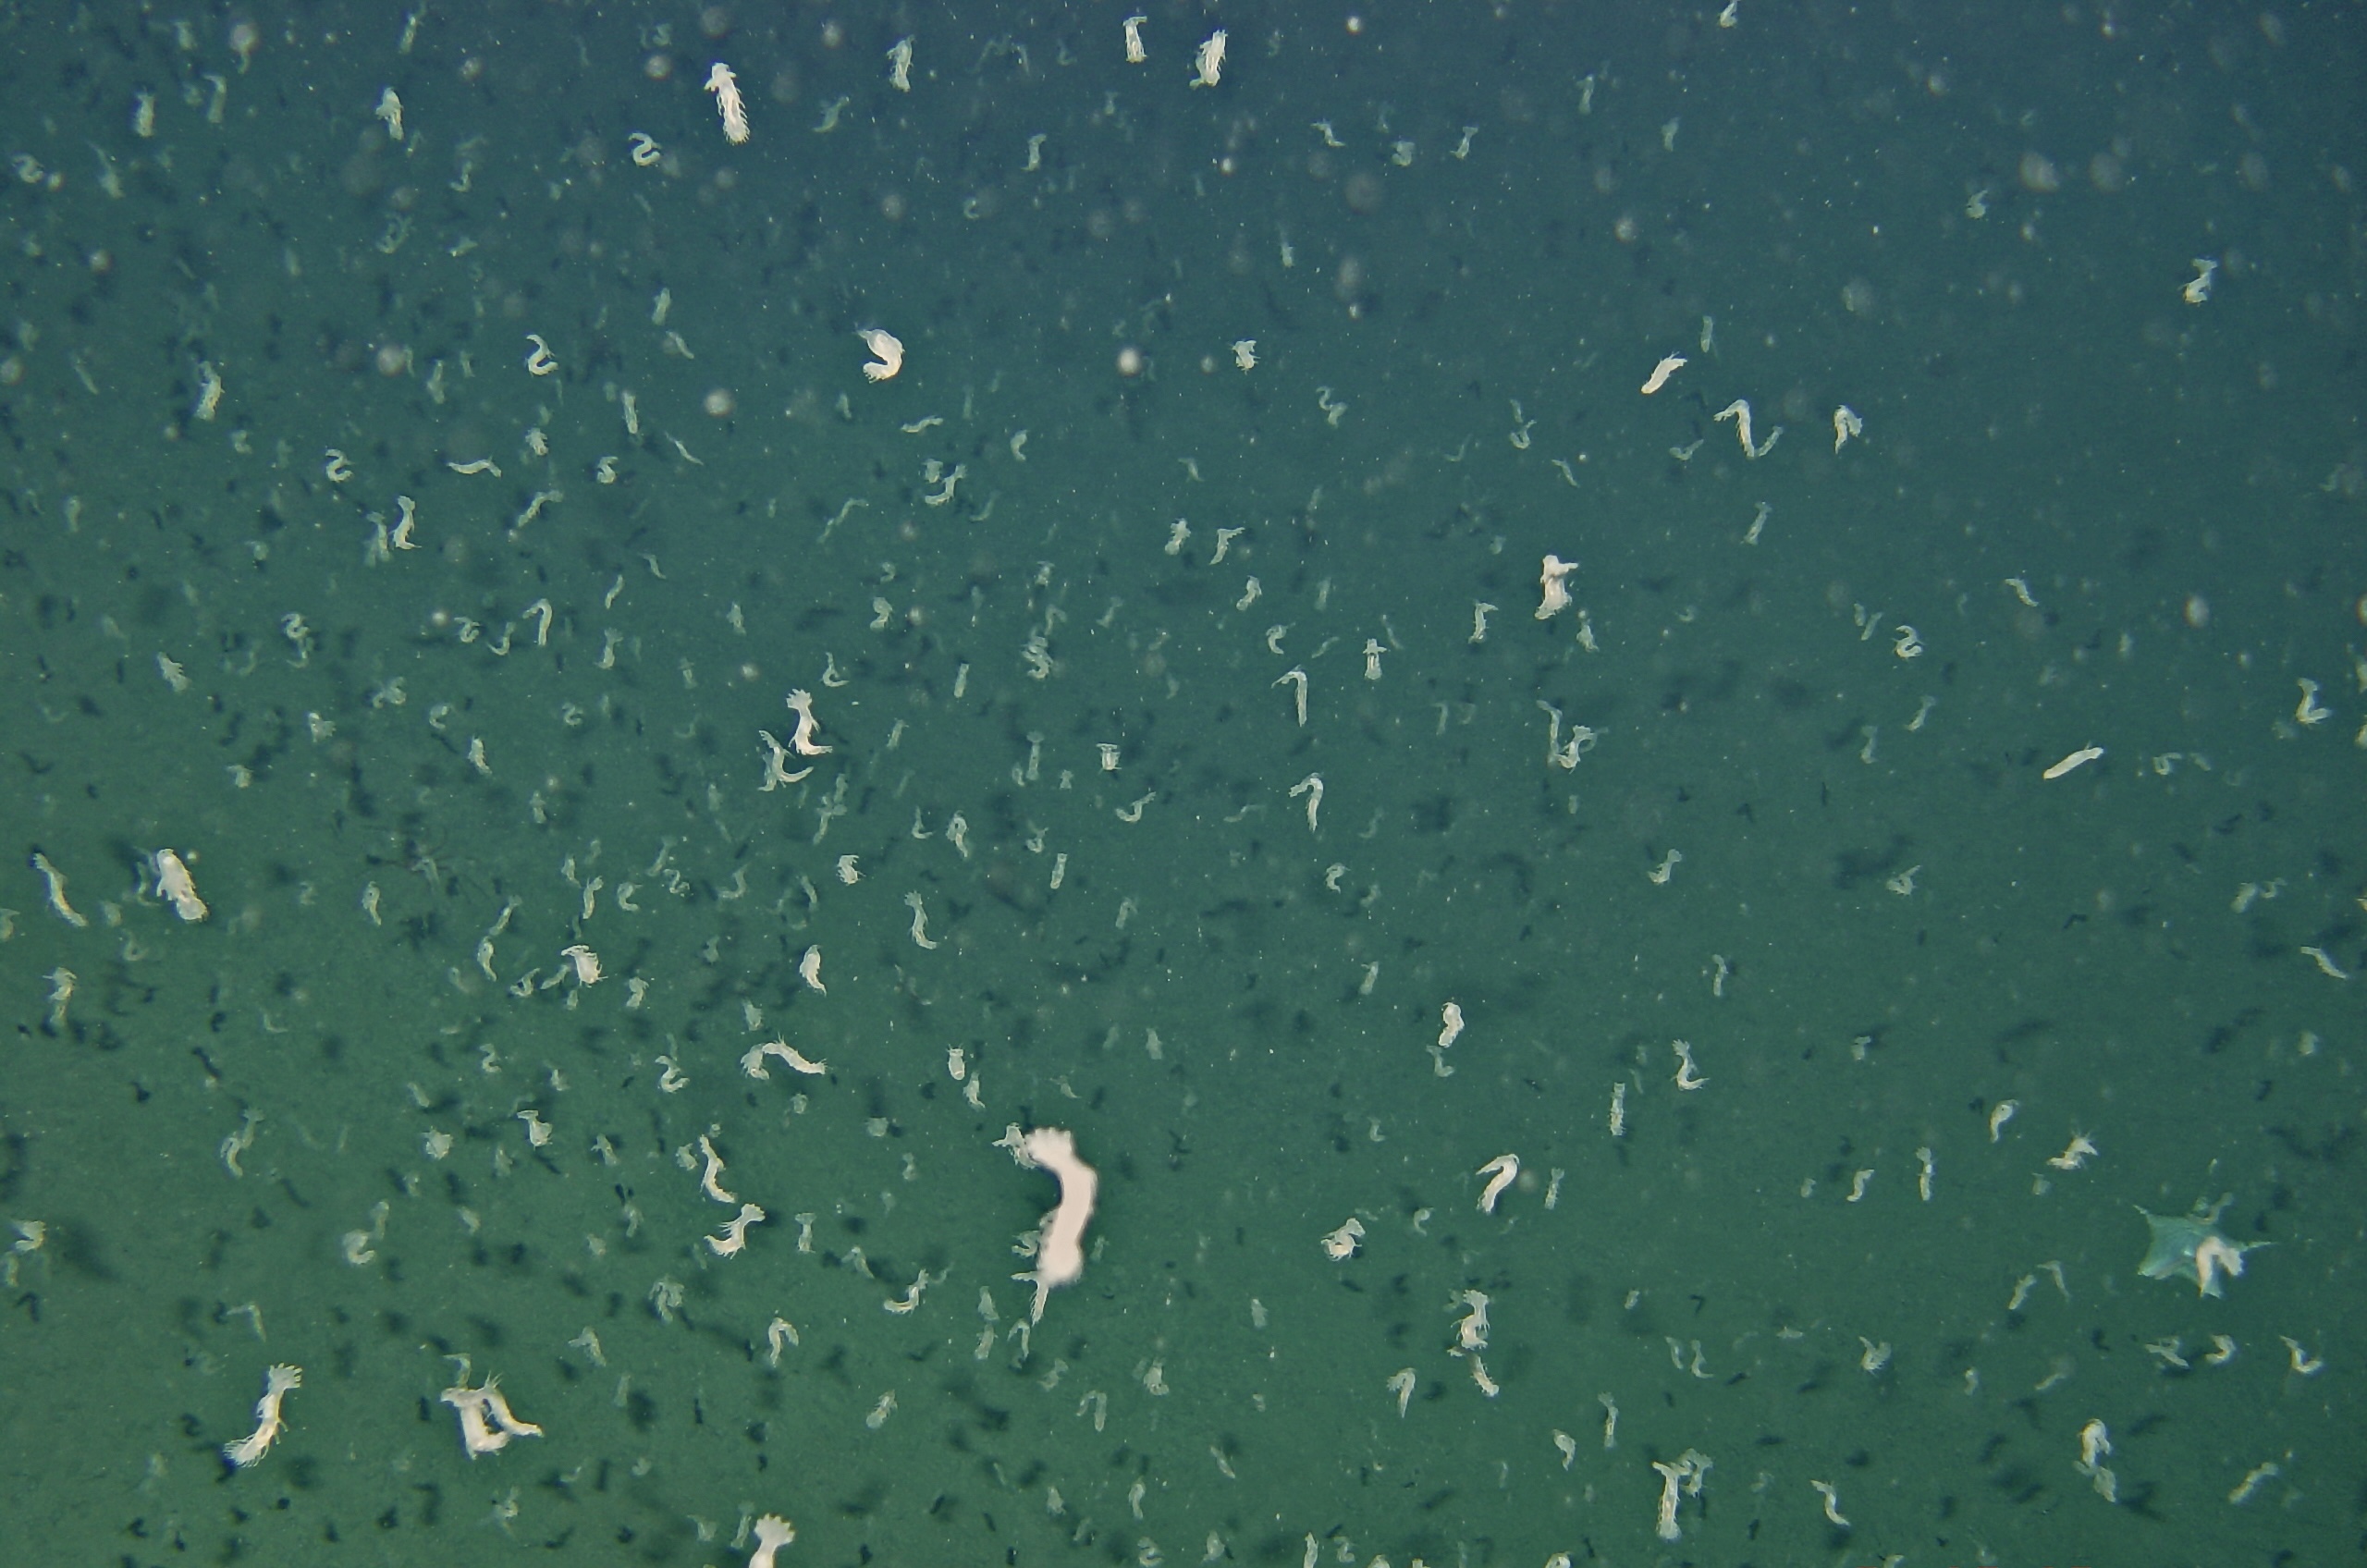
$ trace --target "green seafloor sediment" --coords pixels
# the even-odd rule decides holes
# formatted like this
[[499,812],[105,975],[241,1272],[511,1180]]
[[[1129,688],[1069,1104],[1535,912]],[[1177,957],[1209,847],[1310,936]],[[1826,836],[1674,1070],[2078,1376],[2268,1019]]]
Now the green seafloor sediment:
[[[2361,435],[2361,46],[2353,14],[1786,7],[1206,6],[0,6],[0,1559],[53,1564],[747,1563],[761,1514],[794,1524],[779,1564],[2308,1564],[2354,1558],[2363,1537],[2361,1050],[2367,1048],[2367,440]],[[1025,1249],[1059,1189],[1011,1156],[1011,1128],[1066,1128],[1099,1180],[1080,1278],[1035,1305]],[[528,1434],[472,1458],[448,1391],[492,1379]],[[255,1464],[231,1465],[273,1366],[301,1368]],[[730,141],[706,83],[722,62],[750,128]],[[868,330],[900,340],[897,374],[869,378]],[[206,910],[175,913],[168,851]]]

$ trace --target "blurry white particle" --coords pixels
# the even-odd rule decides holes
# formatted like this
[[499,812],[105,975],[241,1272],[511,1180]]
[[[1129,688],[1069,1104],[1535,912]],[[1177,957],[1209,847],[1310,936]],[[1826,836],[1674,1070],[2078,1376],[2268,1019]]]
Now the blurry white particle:
[[192,410],[193,417],[202,422],[210,422],[215,418],[225,386],[212,362],[202,361],[198,368],[199,397]]
[[911,92],[910,72],[914,56],[913,39],[908,36],[901,39],[885,53],[890,64],[889,81],[898,92]]
[[1238,368],[1245,372],[1254,369],[1257,362],[1256,352],[1257,343],[1255,339],[1245,338],[1233,342],[1231,346],[1234,361]]
[[391,86],[382,90],[381,97],[373,115],[386,124],[390,141],[399,144],[404,141],[402,104]]
[[2195,258],[2191,263],[2196,270],[2197,276],[2182,287],[2181,293],[2186,302],[2198,306],[2208,301],[2212,293],[2214,278],[2219,266],[2214,258]]

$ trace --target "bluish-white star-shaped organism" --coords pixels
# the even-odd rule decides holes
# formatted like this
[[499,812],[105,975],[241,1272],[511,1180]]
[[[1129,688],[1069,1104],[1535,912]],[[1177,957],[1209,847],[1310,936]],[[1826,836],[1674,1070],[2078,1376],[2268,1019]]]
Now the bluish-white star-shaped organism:
[[2222,1279],[2243,1274],[2243,1254],[2269,1243],[2234,1243],[2217,1229],[2217,1218],[2233,1199],[2226,1195],[2214,1205],[2199,1201],[2186,1217],[2164,1218],[2138,1208],[2151,1228],[2151,1243],[2138,1271],[2142,1277],[2158,1280],[2182,1278],[2195,1281],[2200,1295],[2222,1297]]

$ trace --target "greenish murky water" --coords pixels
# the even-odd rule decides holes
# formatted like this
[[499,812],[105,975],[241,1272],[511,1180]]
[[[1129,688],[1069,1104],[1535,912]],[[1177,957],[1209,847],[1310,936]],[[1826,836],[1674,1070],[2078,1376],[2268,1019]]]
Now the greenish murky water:
[[[745,1563],[761,1513],[794,1522],[781,1562],[1275,1564],[2333,1562],[2359,1550],[2367,848],[2361,41],[2356,10],[1556,6],[1147,6],[1129,65],[1123,6],[8,6],[0,15],[0,990],[11,1026],[0,1075],[0,1515],[28,1563]],[[1019,1254],[1057,1188],[997,1145],[1011,1127],[1066,1127],[1100,1178],[1083,1274],[1034,1323]],[[472,1460],[444,1392],[493,1378],[529,1434]],[[228,1466],[274,1365],[302,1369],[258,1464]],[[751,134],[730,142],[705,81],[731,68]],[[156,880],[166,850],[209,909],[183,921]],[[901,371],[867,380],[866,328],[901,340]],[[1571,604],[1539,616],[1549,556]]]

